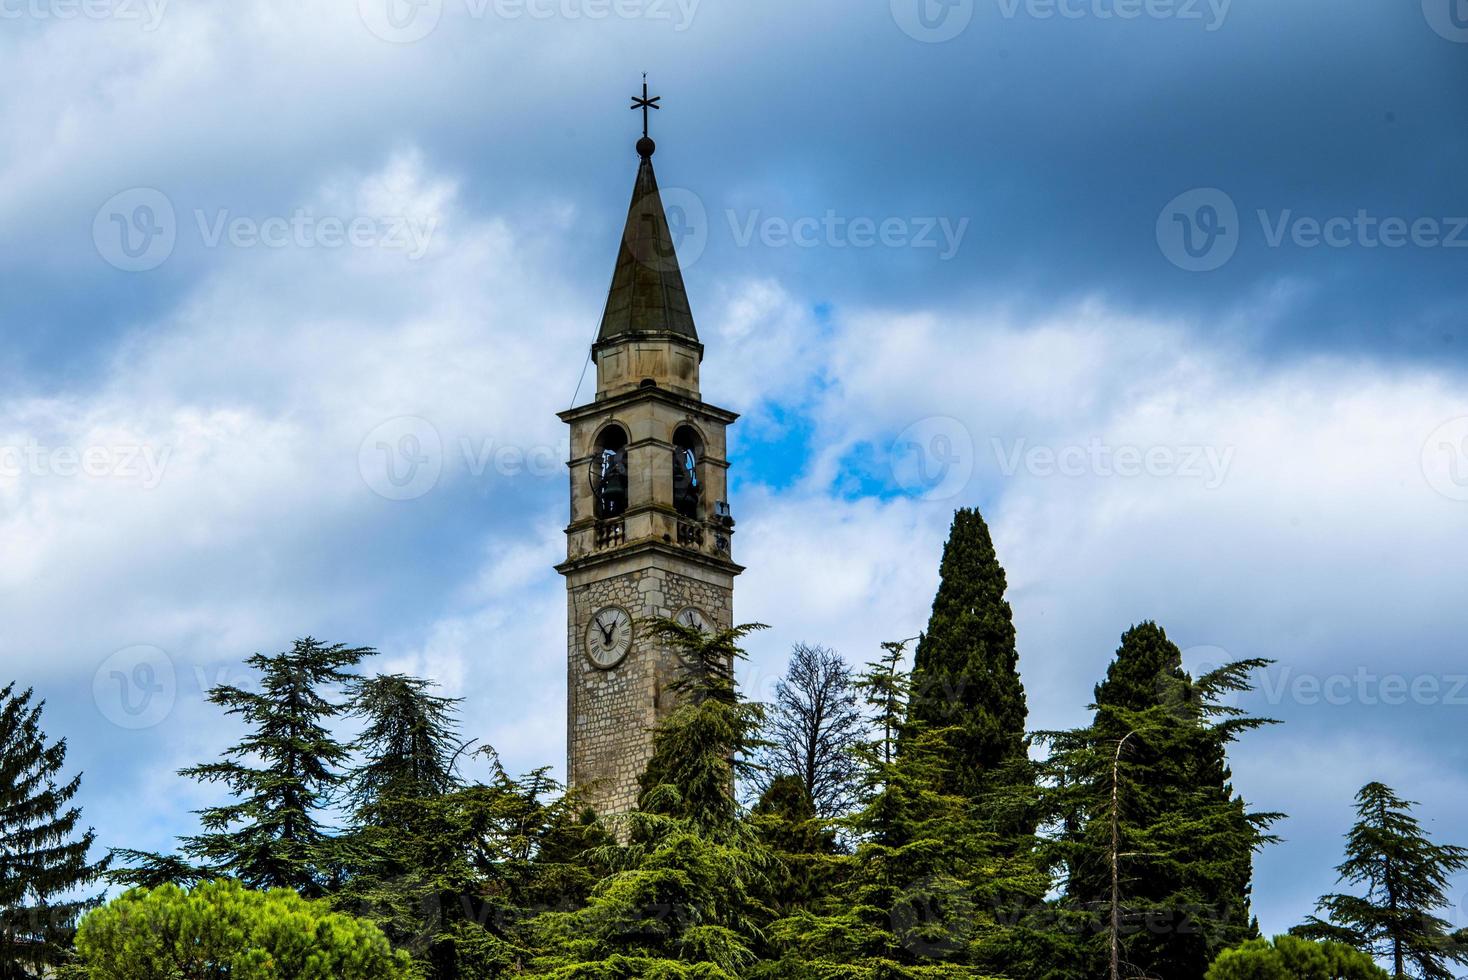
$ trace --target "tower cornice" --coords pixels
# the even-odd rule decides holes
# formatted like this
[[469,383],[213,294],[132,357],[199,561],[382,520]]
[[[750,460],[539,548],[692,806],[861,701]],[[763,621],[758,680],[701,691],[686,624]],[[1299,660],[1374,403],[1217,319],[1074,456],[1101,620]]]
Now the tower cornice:
[[686,549],[664,541],[656,540],[646,540],[601,552],[593,553],[570,559],[555,566],[556,571],[568,577],[574,573],[643,556],[654,556],[671,558],[735,577],[745,571],[745,567],[733,561]]
[[618,394],[558,413],[558,418],[567,423],[572,423],[590,417],[615,411],[623,407],[646,401],[659,401],[682,409],[690,414],[704,416],[725,425],[731,424],[739,418],[739,414],[661,387],[645,387]]

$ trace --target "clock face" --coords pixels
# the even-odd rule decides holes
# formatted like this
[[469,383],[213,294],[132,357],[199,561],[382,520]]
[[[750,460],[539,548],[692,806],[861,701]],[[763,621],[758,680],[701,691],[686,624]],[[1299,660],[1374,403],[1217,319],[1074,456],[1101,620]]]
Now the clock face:
[[688,607],[676,614],[675,621],[681,625],[695,628],[703,632],[712,632],[712,627],[708,618],[702,611],[695,607]]
[[602,669],[610,669],[620,663],[630,651],[632,640],[632,620],[626,610],[615,606],[607,606],[594,614],[587,628],[585,638],[586,653],[593,664]]

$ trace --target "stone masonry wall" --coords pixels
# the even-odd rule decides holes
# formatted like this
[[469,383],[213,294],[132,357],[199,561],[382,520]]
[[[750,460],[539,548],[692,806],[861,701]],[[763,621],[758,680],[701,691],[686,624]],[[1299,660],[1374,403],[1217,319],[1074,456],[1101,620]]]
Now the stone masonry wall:
[[[639,791],[638,780],[652,754],[652,729],[675,705],[668,686],[677,676],[677,657],[648,636],[641,621],[659,617],[671,617],[689,606],[699,608],[717,629],[732,625],[732,587],[698,580],[663,568],[644,568],[570,588],[568,611],[568,762],[570,786],[581,788],[598,813],[617,813],[635,809]],[[620,664],[608,671],[595,667],[585,653],[585,633],[593,614],[608,605],[622,606],[633,618],[634,634],[630,652]]]

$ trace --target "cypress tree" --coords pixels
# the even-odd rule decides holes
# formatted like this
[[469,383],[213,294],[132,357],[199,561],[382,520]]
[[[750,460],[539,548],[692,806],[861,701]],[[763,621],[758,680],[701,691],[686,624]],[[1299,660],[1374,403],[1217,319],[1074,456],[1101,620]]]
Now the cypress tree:
[[1058,831],[1048,851],[1068,877],[1060,915],[1078,919],[1085,973],[1105,976],[1111,958],[1142,975],[1199,978],[1218,951],[1258,936],[1248,908],[1253,852],[1272,839],[1265,831],[1279,814],[1251,812],[1232,789],[1225,748],[1238,735],[1268,723],[1222,703],[1224,695],[1249,689],[1247,674],[1268,661],[1248,660],[1227,664],[1194,681],[1182,667],[1181,653],[1156,624],[1147,622],[1128,630],[1096,694],[1094,723],[1084,729],[1043,735],[1053,750],[1046,767],[1052,820]]
[[[980,978],[998,974],[1019,976],[998,962],[1014,953],[1025,911],[1039,905],[1048,885],[1028,860],[1007,856],[1002,838],[987,829],[974,800],[941,791],[953,761],[946,739],[953,732],[930,730],[908,710],[909,677],[901,667],[903,643],[882,644],[886,654],[863,674],[858,682],[874,712],[871,738],[860,747],[863,774],[860,809],[841,822],[857,842],[855,854],[843,859],[838,882],[817,902],[790,912],[769,927],[779,958],[762,965],[756,976],[772,978],[840,977],[861,980],[893,978]],[[901,728],[901,751],[895,751],[895,733]]]
[[1356,798],[1357,821],[1347,836],[1346,859],[1337,869],[1341,881],[1366,887],[1366,895],[1332,894],[1321,897],[1316,910],[1325,912],[1328,922],[1313,915],[1297,932],[1311,937],[1344,942],[1363,951],[1392,960],[1394,977],[1405,977],[1408,964],[1423,980],[1451,980],[1455,975],[1448,963],[1468,964],[1468,941],[1437,913],[1450,904],[1446,892],[1451,875],[1468,867],[1468,849],[1459,846],[1434,844],[1411,813],[1414,803],[1402,799],[1380,781],[1363,786]]
[[61,774],[67,753],[65,739],[47,744],[39,723],[44,703],[34,703],[31,689],[16,695],[13,683],[0,690],[0,980],[17,980],[44,974],[45,969],[66,959],[80,913],[98,904],[99,896],[87,898],[78,894],[105,872],[107,860],[89,864],[88,857],[95,835],[91,830],[78,834],[81,811],[71,804],[80,786],[80,774],[63,781]]
[[349,710],[349,703],[333,693],[352,684],[351,669],[376,651],[322,643],[307,637],[296,642],[290,652],[252,656],[245,662],[259,673],[258,692],[227,685],[212,689],[208,698],[248,724],[251,733],[224,753],[223,761],[182,769],[180,774],[227,787],[233,800],[201,811],[202,833],[183,840],[184,851],[203,861],[210,874],[236,877],[252,888],[289,887],[311,898],[322,894],[330,879],[329,837],[318,815],[334,801],[343,781],[342,768],[351,752],[326,726]]
[[950,751],[950,763],[944,768],[939,792],[976,799],[1007,784],[1027,782],[1026,697],[1019,675],[1012,613],[1005,596],[1006,576],[998,560],[986,524],[976,509],[957,510],[940,565],[940,581],[926,632],[920,638],[913,664],[910,722],[937,734]]

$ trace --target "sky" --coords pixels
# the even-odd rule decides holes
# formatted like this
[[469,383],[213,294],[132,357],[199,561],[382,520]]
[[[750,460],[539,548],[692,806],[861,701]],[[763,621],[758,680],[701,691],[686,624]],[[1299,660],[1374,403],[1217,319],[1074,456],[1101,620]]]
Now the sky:
[[[463,700],[463,727],[517,770],[564,762],[565,610],[566,432],[554,414],[590,396],[581,376],[598,323],[635,172],[640,120],[626,108],[645,71],[663,106],[652,119],[657,164],[702,342],[704,396],[744,416],[731,430],[737,620],[766,622],[741,679],[751,697],[768,698],[794,642],[825,643],[857,665],[924,628],[953,509],[980,507],[1007,572],[1032,728],[1078,725],[1123,631],[1149,618],[1163,625],[1194,671],[1246,656],[1274,659],[1239,705],[1284,723],[1250,735],[1231,754],[1237,788],[1255,807],[1289,814],[1256,862],[1255,907],[1266,933],[1296,925],[1333,883],[1356,789],[1374,779],[1397,788],[1440,840],[1468,843],[1468,607],[1462,599],[1468,524],[1468,9],[1458,0],[1342,4],[1325,0],[401,0],[0,0],[0,457],[0,678],[36,688],[50,735],[66,738],[99,845],[166,849],[213,797],[175,771],[213,758],[240,733],[204,696],[214,683],[250,683],[240,661],[306,636],[380,649],[373,669],[417,672]],[[1468,880],[1457,880],[1448,919],[1468,926]]]

